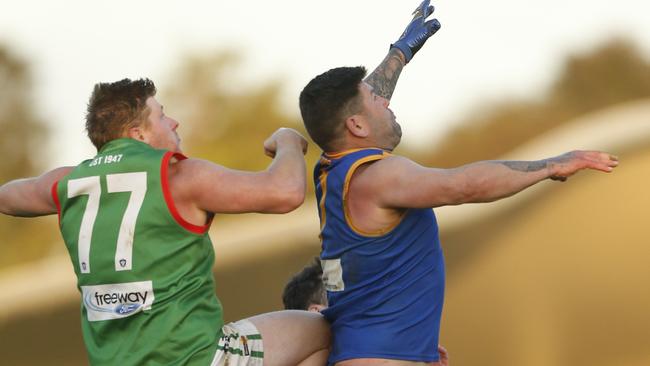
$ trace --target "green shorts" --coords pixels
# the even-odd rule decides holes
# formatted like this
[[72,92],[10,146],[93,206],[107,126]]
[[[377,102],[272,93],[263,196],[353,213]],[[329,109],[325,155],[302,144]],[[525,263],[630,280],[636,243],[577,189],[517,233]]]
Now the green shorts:
[[263,366],[263,344],[261,335],[253,323],[248,320],[241,320],[236,322],[226,324],[222,328],[223,336],[218,340],[217,351],[213,360],[211,366]]

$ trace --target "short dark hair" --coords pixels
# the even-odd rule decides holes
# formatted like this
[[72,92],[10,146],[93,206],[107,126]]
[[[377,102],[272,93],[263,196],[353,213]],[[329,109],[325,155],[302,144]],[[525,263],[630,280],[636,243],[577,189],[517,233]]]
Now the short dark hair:
[[324,151],[331,151],[333,142],[338,138],[341,130],[344,126],[342,122],[349,116],[357,112],[361,109],[359,86],[368,71],[362,65],[357,67],[342,67],[331,69],[310,81],[301,92],[299,102],[302,118],[307,131],[314,142]]
[[106,142],[122,137],[124,132],[129,128],[146,123],[150,111],[146,104],[146,100],[156,95],[156,88],[153,82],[146,78],[133,81],[127,78],[113,83],[99,83],[95,85],[87,106],[86,123],[87,134],[94,146],[99,150]]
[[283,290],[282,298],[285,309],[304,310],[308,310],[310,304],[315,304],[326,305],[327,301],[326,292],[322,280],[323,271],[319,258],[315,257],[313,261],[290,279]]

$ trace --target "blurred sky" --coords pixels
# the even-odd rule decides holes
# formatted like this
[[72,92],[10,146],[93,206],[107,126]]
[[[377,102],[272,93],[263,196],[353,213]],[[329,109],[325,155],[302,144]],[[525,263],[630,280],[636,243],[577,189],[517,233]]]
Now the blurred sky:
[[[287,84],[281,99],[290,113],[298,114],[297,97],[303,86],[314,76],[332,67],[347,65],[364,65],[372,70],[387,52],[389,46],[401,33],[418,1],[346,0],[310,1],[233,1],[71,0],[52,2],[29,0],[12,1],[0,0],[0,41],[32,64],[37,95],[36,112],[54,126],[56,133],[52,141],[54,152],[46,165],[73,164],[95,152],[84,133],[83,120],[85,104],[95,82],[112,81],[126,77],[151,77],[161,91],[170,84],[176,69],[184,55],[230,48],[243,54],[242,66],[233,80],[242,80],[232,88],[250,85],[267,78],[285,78]],[[403,127],[405,144],[432,144],[455,121],[471,112],[478,112],[477,103],[514,96],[533,97],[549,84],[568,54],[588,51],[615,35],[631,38],[650,57],[650,2],[643,0],[619,0],[615,2],[600,0],[495,0],[491,1],[441,0],[432,2],[443,27],[419,53],[404,71],[391,105]]]

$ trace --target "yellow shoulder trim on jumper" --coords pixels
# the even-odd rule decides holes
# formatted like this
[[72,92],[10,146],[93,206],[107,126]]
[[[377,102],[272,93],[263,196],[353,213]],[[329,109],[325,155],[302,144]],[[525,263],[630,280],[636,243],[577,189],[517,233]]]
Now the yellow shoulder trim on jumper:
[[350,181],[354,172],[355,172],[358,167],[366,163],[383,159],[392,155],[391,153],[384,151],[381,156],[374,155],[363,158],[357,161],[351,166],[346,175],[342,195],[343,193],[343,208],[346,222],[351,229],[356,233],[363,236],[367,236],[376,237],[384,235],[392,230],[400,224],[407,211],[404,212],[394,223],[383,229],[372,231],[365,231],[355,226],[351,217],[348,207],[348,193]]

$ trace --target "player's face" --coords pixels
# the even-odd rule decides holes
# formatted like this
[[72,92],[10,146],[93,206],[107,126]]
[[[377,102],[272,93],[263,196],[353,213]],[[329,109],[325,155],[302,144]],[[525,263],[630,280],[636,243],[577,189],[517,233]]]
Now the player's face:
[[379,147],[391,151],[399,144],[402,135],[401,126],[397,123],[395,115],[392,110],[388,108],[389,104],[388,100],[376,94],[371,86],[365,82],[361,82],[360,89],[363,102],[362,113],[370,123],[371,132],[371,137]]
[[150,108],[150,113],[148,119],[148,126],[145,127],[144,132],[146,136],[146,142],[153,147],[159,149],[165,149],[176,152],[181,152],[180,145],[180,139],[176,131],[179,125],[179,122],[164,114],[162,105],[153,97],[149,97],[146,102],[146,105]]

